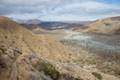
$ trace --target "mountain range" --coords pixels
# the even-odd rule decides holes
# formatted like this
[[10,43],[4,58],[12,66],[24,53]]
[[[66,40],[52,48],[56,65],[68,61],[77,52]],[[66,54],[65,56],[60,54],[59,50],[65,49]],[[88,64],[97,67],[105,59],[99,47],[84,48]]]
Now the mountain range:
[[71,22],[73,21],[69,22],[57,21],[43,21],[38,19],[24,20],[16,19],[12,19],[14,20],[20,24],[25,25],[29,27],[30,26],[37,26],[41,27],[45,29],[51,30],[62,29],[72,29],[78,27],[83,27],[88,24],[92,22],[93,21],[85,21],[73,22],[75,21]]

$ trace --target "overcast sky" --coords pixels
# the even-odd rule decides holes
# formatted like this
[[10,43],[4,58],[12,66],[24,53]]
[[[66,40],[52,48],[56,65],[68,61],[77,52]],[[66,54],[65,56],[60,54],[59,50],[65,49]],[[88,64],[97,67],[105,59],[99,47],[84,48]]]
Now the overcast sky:
[[53,21],[76,21],[91,20],[95,20],[95,19],[107,17],[112,16],[120,16],[120,0],[0,0],[0,15],[2,16],[6,16],[21,19],[33,19],[38,18],[42,20]]

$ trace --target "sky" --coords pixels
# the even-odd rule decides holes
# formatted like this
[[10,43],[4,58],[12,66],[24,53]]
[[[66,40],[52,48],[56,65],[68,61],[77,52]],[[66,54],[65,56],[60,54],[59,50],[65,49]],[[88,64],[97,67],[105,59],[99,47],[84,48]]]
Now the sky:
[[0,16],[5,16],[14,18],[19,19],[38,19],[46,21],[82,21],[95,20],[101,18],[109,17],[114,16],[120,16],[120,0],[0,0]]

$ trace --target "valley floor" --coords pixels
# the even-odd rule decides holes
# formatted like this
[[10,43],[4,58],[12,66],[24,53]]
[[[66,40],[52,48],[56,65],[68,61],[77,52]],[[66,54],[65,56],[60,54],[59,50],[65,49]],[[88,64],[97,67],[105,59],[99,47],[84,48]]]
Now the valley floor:
[[108,54],[106,53],[111,54],[109,53],[114,54],[120,54],[120,36],[118,35],[110,35],[112,36],[108,35],[93,34],[90,34],[84,33],[69,31],[64,31],[67,33],[63,40],[64,41],[71,43],[74,45],[76,45],[84,48],[88,50],[93,52],[103,54],[101,53]]
[[82,67],[82,68],[91,72],[97,71],[98,72],[102,72],[109,75],[113,75],[120,78],[120,47],[120,36],[118,35],[110,35],[94,34],[90,34],[86,33],[76,32],[69,30],[54,30],[56,31],[52,31],[49,33],[43,35],[48,35],[53,37],[54,38],[58,40],[68,48],[68,50],[72,51],[72,53],[76,56],[77,56],[76,60],[73,60],[73,63],[69,63],[72,65],[76,65]]
[[79,54],[80,57],[80,61],[77,62],[81,64],[84,66],[91,66],[92,64],[94,70],[95,68],[95,67],[101,71],[106,73],[109,74],[115,75],[119,77],[120,77],[120,36],[118,35],[106,35],[94,34],[90,34],[78,32],[76,32],[65,30],[66,35],[64,36],[63,40],[60,41],[65,45],[69,47],[69,49],[73,50],[74,53],[77,54],[75,53]]

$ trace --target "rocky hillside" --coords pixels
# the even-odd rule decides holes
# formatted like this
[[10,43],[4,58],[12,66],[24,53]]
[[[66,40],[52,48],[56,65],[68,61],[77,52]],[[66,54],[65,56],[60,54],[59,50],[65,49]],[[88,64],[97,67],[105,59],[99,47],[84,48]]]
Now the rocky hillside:
[[98,20],[94,22],[89,25],[88,24],[89,28],[84,31],[87,32],[91,32],[96,33],[109,34],[116,34],[120,33],[120,16],[116,16],[118,17],[114,17],[103,19]]
[[[3,80],[9,80],[11,77],[11,80],[18,80],[16,79],[23,80],[38,80],[43,77],[44,78],[45,76],[40,77],[40,74],[37,73],[41,73],[33,66],[36,65],[38,65],[38,67],[39,69],[39,66],[38,64],[41,63],[42,60],[38,60],[44,58],[43,62],[44,66],[48,67],[46,66],[47,62],[47,61],[44,59],[54,60],[63,62],[68,60],[70,56],[66,57],[69,53],[70,54],[67,50],[65,50],[63,45],[51,38],[48,37],[50,36],[46,36],[46,37],[42,35],[37,36],[28,30],[19,25],[15,22],[11,20],[8,18],[4,17],[0,17],[0,69],[1,71],[0,76],[2,79]],[[42,72],[41,75],[43,75]],[[33,60],[32,62],[30,61]],[[44,80],[43,78],[42,80]],[[60,53],[62,54],[59,54]],[[48,73],[49,75],[49,72]]]
[[52,37],[51,36],[43,35],[37,35],[35,34],[13,21],[8,18],[4,17],[0,17],[0,79],[3,80],[120,80],[116,77],[111,75],[105,74],[101,72],[94,70],[87,70],[75,64],[75,60],[76,62],[79,58],[78,56],[72,53],[72,51],[68,50],[69,49]]

